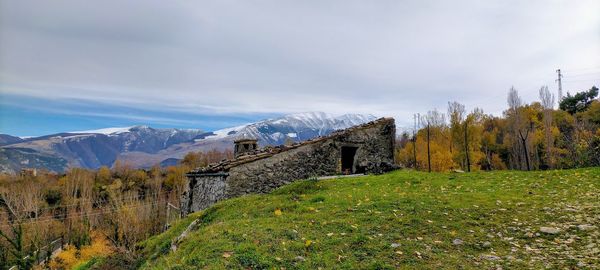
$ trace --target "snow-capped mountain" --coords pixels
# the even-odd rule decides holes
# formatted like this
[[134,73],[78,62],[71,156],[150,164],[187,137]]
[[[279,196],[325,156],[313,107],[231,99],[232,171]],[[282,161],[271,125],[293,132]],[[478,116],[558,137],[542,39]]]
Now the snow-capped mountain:
[[189,151],[207,151],[215,149],[222,151],[228,149],[233,149],[233,141],[239,138],[253,138],[258,139],[259,146],[276,145],[280,145],[285,143],[288,139],[297,142],[327,135],[336,130],[342,129],[368,122],[377,119],[372,115],[346,114],[347,115],[336,116],[320,112],[311,112],[286,115],[278,118],[264,120],[235,127],[218,130],[204,135],[193,140],[193,142],[177,144],[151,155],[146,153],[136,152],[124,153],[117,158],[139,167],[147,167],[167,161],[171,163],[175,160],[182,159]]
[[76,131],[69,132],[67,133],[86,134],[104,134],[106,135],[117,134],[131,131],[129,130],[133,128],[136,126],[131,126],[129,127],[115,127],[99,129],[94,130]]
[[[343,129],[377,119],[372,115],[349,114],[336,116],[320,112],[309,112],[288,115],[230,128],[223,129],[212,132],[206,132],[196,129],[159,129],[146,126],[121,127],[61,133],[26,139],[5,145],[0,148],[0,170],[8,170],[17,171],[22,167],[27,167],[31,164],[28,160],[35,159],[38,154],[43,162],[38,162],[34,164],[53,164],[52,170],[59,170],[57,164],[62,164],[66,167],[81,167],[95,169],[101,166],[112,166],[117,159],[122,160],[136,167],[148,167],[162,163],[166,160],[171,164],[182,158],[190,151],[200,151],[232,149],[234,140],[243,137],[250,137],[258,139],[260,146],[285,144],[286,140],[301,141],[327,135],[336,130]],[[51,157],[57,158],[55,162]],[[23,160],[12,160],[18,158]]]
[[[95,169],[104,166],[111,166],[120,154],[132,151],[152,154],[176,144],[192,141],[207,134],[200,130],[176,129],[156,129],[145,126],[135,126],[126,128],[109,128],[96,130],[60,133],[26,139],[19,142],[2,146],[4,154],[14,154],[13,156],[24,156],[16,154],[15,149],[28,149],[28,156],[38,153],[46,157],[51,156],[66,160],[66,167],[79,167]],[[23,160],[23,168],[28,166],[27,160]]]
[[207,136],[205,140],[244,137],[255,138],[259,140],[259,145],[276,145],[283,144],[288,138],[294,141],[304,141],[315,137],[327,135],[336,130],[343,129],[371,121],[376,119],[374,115],[347,114],[339,116],[335,116],[321,112],[307,112],[287,115],[279,118],[270,119],[250,124],[216,131],[214,136]]

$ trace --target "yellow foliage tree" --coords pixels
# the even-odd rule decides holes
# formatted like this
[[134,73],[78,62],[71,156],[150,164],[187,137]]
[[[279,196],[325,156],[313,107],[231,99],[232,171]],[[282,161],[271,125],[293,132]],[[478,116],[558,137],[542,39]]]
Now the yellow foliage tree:
[[81,249],[77,249],[74,245],[67,244],[59,254],[48,263],[48,268],[55,270],[63,270],[70,269],[95,257],[104,257],[112,253],[113,251],[109,242],[99,231],[92,231],[91,236],[92,241],[91,245],[81,247]]

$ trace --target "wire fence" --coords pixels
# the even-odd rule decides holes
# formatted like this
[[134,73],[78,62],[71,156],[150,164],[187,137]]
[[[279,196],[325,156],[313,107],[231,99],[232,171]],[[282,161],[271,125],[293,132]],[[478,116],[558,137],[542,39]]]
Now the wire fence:
[[[48,244],[42,247],[35,251],[31,254],[24,257],[23,259],[24,261],[31,260],[33,265],[40,265],[48,260],[57,252],[63,247],[65,243],[64,238],[60,237],[52,241]],[[12,270],[17,270],[20,268],[16,265],[15,265],[7,269]]]
[[60,209],[80,208],[89,205],[99,205],[113,203],[111,204],[116,204],[126,202],[131,202],[146,198],[151,198],[157,196],[161,196],[170,194],[172,192],[166,191],[161,192],[144,194],[139,194],[134,196],[126,197],[117,200],[108,198],[102,199],[77,199],[77,202],[75,203],[63,205],[59,205],[44,207],[39,207],[32,209],[14,211],[12,212],[16,214],[21,213],[44,212],[44,211]]
[[[34,265],[39,265],[44,263],[50,259],[61,249],[67,244],[63,236],[52,241],[48,244],[40,248],[29,255],[25,256],[22,260],[29,260],[31,257]],[[48,219],[29,221],[25,223],[28,224],[43,222],[54,220],[59,221],[63,221],[68,219],[77,218],[89,217],[113,213],[126,209],[134,209],[149,206],[158,205],[158,202],[152,202],[150,203],[145,203],[129,206],[105,209],[98,211],[73,216],[65,217],[60,220],[54,219],[54,217]],[[169,229],[172,223],[180,219],[181,215],[180,208],[168,202],[167,201],[166,206],[165,223],[161,231],[163,232]],[[15,265],[7,269],[10,270],[18,270],[19,266]]]
[[[133,203],[138,205],[130,206],[134,208],[143,207],[149,205],[156,205],[157,201],[149,202],[144,202],[144,204],[139,205],[140,199],[156,197],[170,194],[170,192],[163,192],[144,194],[139,195],[134,197],[124,198],[117,200],[81,200],[77,203],[73,204],[38,208],[35,210],[28,210],[14,211],[14,213],[27,212],[35,212],[40,213],[58,209],[63,210],[67,210],[66,212],[49,216],[39,216],[31,218],[24,218],[25,221],[21,221],[21,224],[28,224],[49,221],[69,219],[87,216],[95,216],[100,214],[104,214],[107,209],[102,209],[102,211],[90,209],[92,211],[82,211],[84,207],[83,202],[89,201],[88,207],[89,206],[106,204],[104,208],[112,208],[114,212],[130,207],[123,207],[113,206],[125,203]],[[68,212],[69,208],[78,207],[76,209],[86,213],[74,215]],[[10,224],[0,225],[0,228],[10,226]]]

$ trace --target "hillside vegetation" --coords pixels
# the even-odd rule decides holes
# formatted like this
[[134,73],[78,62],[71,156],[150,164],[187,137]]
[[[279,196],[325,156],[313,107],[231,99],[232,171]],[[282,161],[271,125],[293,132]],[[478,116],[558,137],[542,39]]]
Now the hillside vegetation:
[[[166,232],[142,242],[139,246],[142,256],[137,265],[145,269],[241,269],[395,269],[399,268],[452,269],[494,269],[499,266],[510,269],[580,267],[599,267],[600,246],[600,168],[535,172],[504,171],[467,173],[426,173],[411,171],[397,171],[380,176],[300,181],[277,190],[271,194],[246,196],[221,202],[206,210],[193,214],[182,220]],[[175,240],[186,228],[191,229],[186,237]]]
[[519,93],[514,87],[510,88],[507,98],[508,107],[501,116],[486,113],[480,108],[474,108],[469,112],[464,105],[457,102],[449,102],[447,113],[437,110],[433,110],[414,118],[413,131],[404,130],[397,144],[398,149],[395,156],[398,163],[405,167],[426,171],[450,171],[459,168],[465,171],[510,169],[515,170],[532,170],[565,169],[600,166],[600,100],[596,99],[600,90],[595,86],[588,90],[558,99],[559,109],[555,109],[555,98],[546,86],[539,90],[539,100],[528,104],[520,97]]

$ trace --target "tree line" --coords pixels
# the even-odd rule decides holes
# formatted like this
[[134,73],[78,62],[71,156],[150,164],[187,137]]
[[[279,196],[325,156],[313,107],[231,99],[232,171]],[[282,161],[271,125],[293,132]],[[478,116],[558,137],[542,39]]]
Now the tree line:
[[486,114],[478,107],[468,112],[464,105],[457,102],[449,102],[446,113],[435,110],[430,111],[423,115],[415,115],[413,131],[402,133],[396,145],[396,162],[404,167],[427,171],[444,171],[459,170],[463,171],[512,169],[517,170],[534,170],[561,169],[594,166],[600,166],[600,102],[598,98],[598,88],[594,86],[590,89],[573,95],[569,94],[557,102],[555,97],[546,86],[539,88],[539,100],[528,104],[523,101],[516,88],[510,87],[507,96],[507,108],[501,116]]
[[[163,168],[156,166],[150,169],[135,169],[119,161],[115,162],[112,168],[104,167],[94,171],[78,168],[73,168],[63,174],[44,172],[35,174],[25,173],[17,175],[0,174],[0,269],[7,269],[16,265],[20,269],[42,268],[55,269],[69,269],[77,263],[96,255],[106,256],[110,253],[121,254],[131,260],[135,258],[136,243],[163,231],[170,220],[178,217],[177,209],[186,182],[185,175],[190,169],[231,157],[233,152],[213,150],[205,153],[191,152],[185,156],[179,165]],[[61,239],[64,251],[54,258],[50,259],[50,253],[38,252],[56,239]],[[44,265],[36,265],[41,261],[45,261]]]

